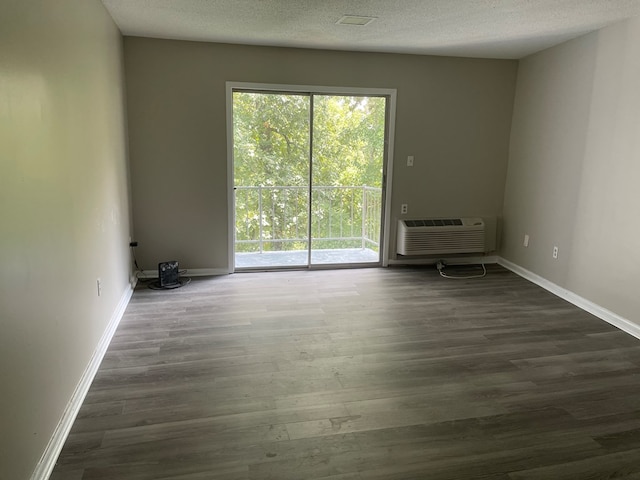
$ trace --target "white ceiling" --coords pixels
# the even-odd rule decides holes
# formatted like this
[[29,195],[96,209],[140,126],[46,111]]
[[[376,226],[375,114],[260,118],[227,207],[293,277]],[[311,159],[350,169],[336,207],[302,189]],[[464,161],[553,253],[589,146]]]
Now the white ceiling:
[[[241,44],[295,47],[323,49],[497,58],[520,58],[623,19],[640,15],[640,0],[102,0],[124,35]],[[348,26],[335,24],[345,15],[373,16],[377,19],[366,26]]]

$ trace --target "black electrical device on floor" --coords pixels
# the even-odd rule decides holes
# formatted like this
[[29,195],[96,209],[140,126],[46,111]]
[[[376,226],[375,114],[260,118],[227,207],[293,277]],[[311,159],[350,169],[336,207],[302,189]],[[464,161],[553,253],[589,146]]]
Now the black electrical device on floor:
[[167,290],[179,288],[190,283],[191,279],[186,277],[181,279],[178,261],[169,261],[167,262],[162,262],[158,264],[158,281],[149,284],[149,288],[156,290]]
[[178,261],[170,261],[168,262],[162,262],[158,264],[158,283],[160,287],[165,288],[172,288],[180,283]]

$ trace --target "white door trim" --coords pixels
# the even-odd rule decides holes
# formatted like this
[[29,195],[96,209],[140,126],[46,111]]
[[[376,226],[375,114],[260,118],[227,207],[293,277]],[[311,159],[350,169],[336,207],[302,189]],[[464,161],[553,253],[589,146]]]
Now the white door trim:
[[382,254],[381,259],[383,268],[389,265],[389,237],[391,228],[391,194],[392,182],[395,127],[396,103],[397,90],[385,88],[341,87],[306,85],[268,84],[262,83],[240,82],[227,81],[226,86],[227,165],[228,203],[228,243],[229,273],[233,273],[235,269],[234,235],[235,229],[234,218],[235,214],[233,141],[233,90],[247,90],[296,93],[375,96],[383,96],[389,98],[388,136],[385,147],[386,168],[385,175],[385,202],[383,224]]

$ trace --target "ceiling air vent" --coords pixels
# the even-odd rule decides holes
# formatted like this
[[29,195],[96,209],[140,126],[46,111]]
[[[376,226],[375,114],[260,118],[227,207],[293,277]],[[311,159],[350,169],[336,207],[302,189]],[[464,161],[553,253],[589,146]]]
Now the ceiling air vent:
[[341,25],[360,26],[364,26],[368,25],[378,17],[362,16],[350,15],[346,15],[336,22],[336,24]]

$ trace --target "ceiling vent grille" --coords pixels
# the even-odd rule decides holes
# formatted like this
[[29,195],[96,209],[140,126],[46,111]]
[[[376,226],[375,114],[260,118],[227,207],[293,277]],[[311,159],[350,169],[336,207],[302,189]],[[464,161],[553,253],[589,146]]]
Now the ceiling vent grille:
[[437,218],[433,219],[409,220],[399,220],[397,234],[397,253],[401,255],[433,255],[467,253],[481,253],[486,251],[485,232],[485,222],[480,218],[449,218],[445,219]]
[[364,26],[368,25],[374,21],[377,17],[364,16],[350,15],[345,15],[335,23],[339,25],[360,26]]

